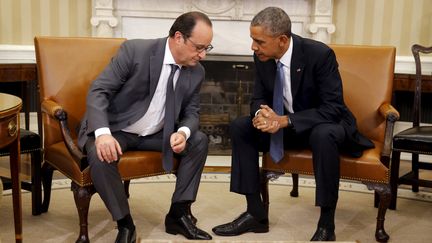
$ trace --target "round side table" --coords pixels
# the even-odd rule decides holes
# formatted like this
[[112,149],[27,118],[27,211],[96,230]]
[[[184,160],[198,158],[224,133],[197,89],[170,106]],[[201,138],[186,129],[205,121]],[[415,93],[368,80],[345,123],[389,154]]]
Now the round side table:
[[20,141],[19,137],[20,130],[19,115],[22,105],[21,99],[12,95],[0,93],[0,148],[8,148],[10,152],[10,166],[12,185],[12,196],[14,216],[15,234],[15,241],[18,243],[22,243],[22,214],[21,191],[21,183],[19,178],[20,164]]

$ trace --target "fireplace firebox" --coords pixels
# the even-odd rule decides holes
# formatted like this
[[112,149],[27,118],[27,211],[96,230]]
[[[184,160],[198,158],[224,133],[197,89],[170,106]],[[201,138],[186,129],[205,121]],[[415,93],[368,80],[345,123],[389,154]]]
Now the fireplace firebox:
[[200,129],[209,137],[209,154],[214,155],[229,155],[231,151],[229,132],[229,123],[237,117],[249,114],[249,103],[253,90],[254,70],[254,66],[253,62],[239,61],[203,61],[200,63],[205,67],[206,73],[206,79],[202,86],[200,94],[201,104]]

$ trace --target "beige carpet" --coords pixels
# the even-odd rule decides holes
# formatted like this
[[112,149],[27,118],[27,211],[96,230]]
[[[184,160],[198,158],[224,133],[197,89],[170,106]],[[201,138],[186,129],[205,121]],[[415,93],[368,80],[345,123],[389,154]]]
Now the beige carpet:
[[[300,197],[292,199],[289,195],[291,177],[283,177],[270,186],[270,232],[265,234],[248,233],[237,237],[222,237],[213,235],[214,242],[300,242],[309,240],[314,231],[319,214],[319,209],[314,206],[314,195],[313,180],[306,178],[301,179]],[[30,193],[23,193],[23,242],[75,242],[79,230],[78,218],[68,180],[55,180],[49,212],[39,216],[31,216]],[[137,228],[138,237],[144,242],[185,242],[184,237],[165,234],[163,221],[170,204],[171,195],[174,187],[174,176],[160,176],[132,181],[130,204]],[[373,194],[365,189],[362,184],[343,182],[341,186],[340,198],[336,216],[336,233],[338,241],[375,242],[374,237],[377,210],[373,206]],[[401,189],[397,211],[388,211],[386,219],[386,231],[390,234],[391,242],[432,242],[432,193],[428,192],[415,193]],[[245,201],[243,197],[229,192],[229,175],[222,173],[206,173],[203,177],[197,201],[193,206],[193,211],[198,220],[198,226],[212,234],[211,227],[231,220],[245,210]],[[116,235],[115,223],[111,219],[99,197],[95,195],[92,200],[89,215],[89,235],[92,242],[113,242]],[[0,236],[1,242],[14,242],[14,236],[12,210],[12,203],[10,191],[5,191],[0,205]]]

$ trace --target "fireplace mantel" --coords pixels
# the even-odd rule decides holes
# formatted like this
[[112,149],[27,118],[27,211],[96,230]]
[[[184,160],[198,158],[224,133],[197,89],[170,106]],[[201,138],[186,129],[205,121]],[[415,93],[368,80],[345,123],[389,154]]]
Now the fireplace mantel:
[[154,38],[166,36],[175,18],[188,11],[200,11],[206,13],[212,21],[214,26],[214,38],[212,43],[215,47],[211,53],[225,55],[251,55],[250,49],[249,24],[256,13],[268,6],[279,6],[289,14],[292,22],[292,29],[294,33],[328,43],[331,35],[336,30],[332,21],[333,9],[333,0],[231,0],[115,0],[92,0],[92,14],[91,23],[93,27],[93,36],[100,37],[122,37],[130,39],[139,38]]

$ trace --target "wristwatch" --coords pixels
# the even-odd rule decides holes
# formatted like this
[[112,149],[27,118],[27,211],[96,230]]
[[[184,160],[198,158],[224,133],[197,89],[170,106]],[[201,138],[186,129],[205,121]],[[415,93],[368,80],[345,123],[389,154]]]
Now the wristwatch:
[[290,115],[287,115],[288,121],[287,129],[288,128],[292,128],[293,126],[293,125],[289,116]]

